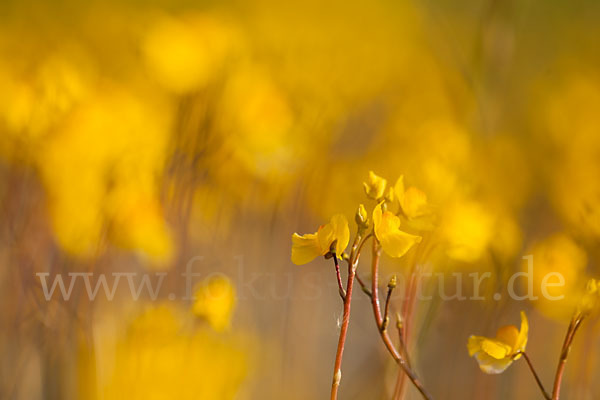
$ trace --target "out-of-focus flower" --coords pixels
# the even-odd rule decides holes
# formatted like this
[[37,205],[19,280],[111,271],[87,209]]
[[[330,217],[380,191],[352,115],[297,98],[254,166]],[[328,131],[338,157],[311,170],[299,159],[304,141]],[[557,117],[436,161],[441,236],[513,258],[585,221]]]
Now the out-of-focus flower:
[[523,234],[522,233],[518,223],[513,215],[506,211],[498,211],[493,230],[494,234],[494,238],[490,244],[490,248],[494,253],[494,255],[503,261],[508,262],[516,257],[522,249]]
[[369,176],[367,182],[363,182],[365,192],[368,197],[376,200],[381,199],[384,195],[387,184],[387,180],[377,175],[373,171],[369,171]]
[[341,214],[337,214],[332,217],[329,223],[320,227],[316,233],[312,234],[306,234],[301,236],[296,233],[292,234],[292,252],[291,259],[294,264],[300,265],[308,263],[318,256],[322,256],[329,252],[332,245],[336,241],[335,250],[337,255],[341,255],[347,246],[350,236],[348,222],[345,216]]
[[[87,59],[81,52],[71,51],[61,51],[37,62],[32,74],[23,74],[0,65],[0,90],[3,94],[0,98],[0,125],[4,125],[9,133],[16,135],[19,140],[30,146],[38,144],[37,140],[42,138],[63,119],[74,106],[86,96],[90,90],[92,75]],[[10,96],[3,95],[10,92]]]
[[396,197],[396,195],[393,187],[388,187],[386,192],[384,196],[385,201],[392,203],[395,201]]
[[113,242],[121,248],[135,252],[153,262],[155,266],[165,267],[172,258],[175,250],[171,232],[163,216],[163,211],[156,194],[152,191],[144,192],[139,186],[127,187],[117,187],[107,195],[107,215],[118,230],[112,230],[110,236]]
[[446,241],[447,245],[447,255],[452,258],[460,261],[471,262],[478,260],[487,248],[492,237],[494,223],[494,219],[484,207],[478,203],[474,202],[457,202],[456,204],[449,206],[446,210],[441,229],[443,237]]
[[495,338],[491,338],[480,336],[470,336],[467,345],[469,355],[475,357],[482,371],[489,374],[496,374],[501,373],[509,367],[513,361],[519,359],[521,356],[520,352],[524,352],[525,350],[528,338],[528,321],[525,313],[521,310],[521,327],[519,331],[515,325],[509,325],[499,328]]
[[565,73],[566,78],[564,82],[553,82],[547,86],[551,88],[551,94],[546,94],[543,100],[540,131],[540,143],[549,148],[544,150],[544,155],[551,153],[553,157],[546,157],[542,160],[548,163],[550,199],[563,219],[580,234],[595,238],[600,237],[600,183],[597,177],[600,172],[600,166],[598,162],[598,149],[600,145],[600,138],[597,133],[600,128],[600,120],[597,111],[600,106],[600,82],[597,78],[597,74],[586,74],[577,69]]
[[221,332],[229,329],[230,326],[231,316],[236,304],[236,297],[235,290],[230,281],[226,277],[221,276],[211,278],[206,281],[200,283],[195,292],[195,300],[192,308],[195,315],[204,318],[216,331]]
[[217,333],[206,327],[195,327],[189,322],[187,314],[171,305],[162,305],[150,308],[127,324],[125,331],[120,333],[104,329],[104,325],[98,325],[95,333],[96,343],[94,364],[88,368],[95,376],[97,383],[94,387],[82,387],[80,398],[87,399],[104,398],[108,399],[149,400],[177,399],[188,400],[201,398],[211,400],[234,399],[247,373],[248,355],[242,348],[239,338]]
[[405,216],[410,219],[418,218],[428,213],[427,201],[427,197],[425,193],[415,187],[412,186],[405,190],[403,176],[400,176],[394,187],[395,196],[398,201]]
[[229,26],[216,17],[205,15],[187,15],[179,18],[166,16],[158,20],[145,37],[143,45],[143,52],[148,69],[158,82],[168,89],[178,94],[182,94],[201,88],[209,83],[222,73],[228,57],[239,45],[239,35]]
[[159,99],[147,95],[145,99],[112,87],[99,94],[77,108],[42,148],[39,158],[42,179],[48,193],[51,218],[58,243],[70,254],[83,258],[94,255],[106,229],[111,242],[122,248],[135,251],[148,257],[157,266],[165,266],[173,255],[173,245],[168,227],[163,217],[158,195],[159,189],[157,179],[162,170],[167,153],[170,119],[169,108]]
[[251,64],[239,68],[228,79],[223,90],[219,111],[218,128],[223,135],[227,146],[228,158],[232,156],[243,168],[257,177],[265,179],[273,177],[287,176],[296,164],[293,155],[294,147],[302,138],[294,134],[294,113],[285,93],[266,68]]
[[[583,292],[586,276],[587,256],[585,251],[579,246],[566,234],[557,233],[535,244],[529,252],[532,256],[533,267],[532,271],[533,293],[538,299],[533,302],[534,306],[546,316],[560,320],[566,320],[571,317],[584,293]],[[523,263],[523,268],[526,269],[526,263]],[[544,291],[541,290],[544,285]]]
[[600,283],[596,279],[590,278],[586,285],[586,289],[584,294],[578,305],[578,311],[583,314],[591,313],[595,309],[597,309],[600,302]]
[[402,257],[415,244],[420,242],[422,238],[419,236],[409,234],[400,230],[401,219],[389,211],[382,211],[383,202],[377,205],[373,212],[374,232],[384,251],[391,257]]

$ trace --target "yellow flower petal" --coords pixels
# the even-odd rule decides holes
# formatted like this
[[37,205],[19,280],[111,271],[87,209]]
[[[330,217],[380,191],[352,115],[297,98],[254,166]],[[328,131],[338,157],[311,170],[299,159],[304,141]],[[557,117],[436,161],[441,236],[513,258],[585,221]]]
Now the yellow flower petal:
[[394,189],[396,200],[397,198],[401,205],[402,203],[404,198],[405,190],[403,176],[402,174],[397,180],[394,186]]
[[338,214],[333,216],[330,222],[333,231],[334,239],[337,240],[336,251],[336,255],[341,255],[346,248],[349,242],[350,236],[349,228],[347,219],[343,214]]
[[470,336],[468,340],[467,346],[468,350],[470,356],[472,356],[478,352],[482,351],[481,345],[482,341],[486,339],[485,337],[479,336]]
[[484,372],[488,374],[497,374],[501,373],[505,370],[512,364],[513,360],[509,357],[501,359],[495,359],[486,353],[484,352],[480,352],[475,354],[475,358],[478,362],[480,369]]
[[400,204],[405,215],[409,218],[416,218],[425,215],[427,212],[427,197],[425,193],[418,189],[414,187],[409,187],[405,192]]
[[365,192],[368,197],[376,200],[382,198],[385,192],[387,184],[387,180],[376,175],[373,171],[369,171],[369,175],[368,182],[363,182],[364,188],[365,188]]
[[511,350],[514,349],[518,341],[519,331],[516,326],[512,325],[507,325],[499,328],[496,334],[496,340],[503,342],[511,348]]
[[337,240],[336,249],[336,254],[341,255],[349,243],[350,234],[347,219],[343,214],[338,214],[333,216],[328,224],[321,226],[317,232],[313,234],[306,234],[301,236],[296,233],[292,234],[292,254],[291,259],[294,264],[298,265],[302,265],[311,261],[315,258],[326,254],[330,249],[331,244]]
[[318,228],[317,234],[317,238],[319,247],[323,256],[325,254],[329,251],[331,245],[335,239],[333,224],[329,223]]
[[521,311],[520,316],[521,314],[521,325],[517,339],[513,348],[513,354],[521,351],[525,351],[526,346],[528,339],[528,328],[529,330],[528,320],[524,311]]
[[400,218],[388,211],[382,212],[382,202],[375,209],[373,213],[374,228],[377,238],[380,242],[384,251],[391,257],[401,257],[416,243],[421,242],[421,237],[409,234],[400,230]]
[[491,374],[495,374],[503,372],[513,361],[510,357],[499,357],[503,354],[507,355],[510,351],[510,347],[498,341],[480,336],[471,336],[468,340],[467,346],[470,356],[474,356],[478,363],[481,370],[486,373]]
[[482,341],[481,346],[482,350],[487,354],[492,357],[499,360],[505,358],[511,353],[512,347],[498,340],[486,338],[486,339]]
[[306,234],[301,236],[296,233],[292,234],[292,252],[291,259],[294,264],[301,265],[308,263],[321,254],[321,249],[318,242],[316,233],[312,234]]

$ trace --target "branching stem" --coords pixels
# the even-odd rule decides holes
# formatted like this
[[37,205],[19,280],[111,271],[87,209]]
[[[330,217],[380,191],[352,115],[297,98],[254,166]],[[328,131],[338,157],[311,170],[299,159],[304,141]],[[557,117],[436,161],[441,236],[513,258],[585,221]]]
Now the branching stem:
[[[395,361],[402,369],[416,388],[421,394],[424,399],[431,400],[432,398],[423,386],[416,374],[414,373],[405,360],[395,347],[388,333],[387,329],[378,329],[383,342]],[[373,242],[372,267],[372,286],[371,291],[372,293],[371,302],[376,322],[378,328],[381,328],[383,324],[383,318],[381,314],[378,292],[378,269],[381,250],[378,240],[374,239]]]
[[569,326],[563,345],[560,356],[555,378],[551,400],[559,400],[561,384],[567,359],[570,352],[571,345],[573,341],[575,335],[583,320],[585,316],[580,314],[572,320]]

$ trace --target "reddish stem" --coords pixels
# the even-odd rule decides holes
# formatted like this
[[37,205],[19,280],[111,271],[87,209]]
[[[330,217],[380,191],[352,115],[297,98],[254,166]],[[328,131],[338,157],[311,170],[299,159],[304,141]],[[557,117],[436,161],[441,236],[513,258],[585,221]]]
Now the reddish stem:
[[332,257],[334,261],[336,271],[336,275],[338,284],[339,293],[342,299],[342,301],[345,301],[346,295],[343,285],[341,277],[340,269],[338,260],[337,255],[333,252]]
[[[409,330],[411,322],[412,312],[415,303],[413,298],[415,293],[416,275],[417,264],[415,260],[411,268],[410,278],[406,289],[402,312],[403,319],[404,319],[400,334],[403,341],[403,345],[406,349],[409,345],[408,340]],[[396,383],[393,399],[396,400],[401,398],[405,387],[406,375],[399,371]]]
[[559,400],[561,385],[565,367],[568,356],[569,355],[572,342],[577,331],[583,320],[584,316],[579,315],[573,320],[569,326],[561,352],[559,362],[556,373],[552,395],[552,400]]
[[415,373],[411,370],[392,342],[390,337],[383,323],[383,318],[381,314],[378,292],[378,269],[381,250],[377,240],[373,239],[372,275],[371,302],[378,330],[384,344],[394,359],[399,365],[417,389],[426,400],[431,400],[431,397],[422,385]]
[[[357,251],[360,238],[358,234],[353,243],[350,257],[350,261],[348,264],[348,278],[345,296],[343,298],[344,303],[343,308],[343,318],[338,343],[334,367],[334,371],[331,394],[331,400],[337,400],[338,391],[342,376],[341,367],[344,349],[349,323],[352,296],[355,273],[358,262],[360,251]],[[337,259],[334,254],[334,259]]]

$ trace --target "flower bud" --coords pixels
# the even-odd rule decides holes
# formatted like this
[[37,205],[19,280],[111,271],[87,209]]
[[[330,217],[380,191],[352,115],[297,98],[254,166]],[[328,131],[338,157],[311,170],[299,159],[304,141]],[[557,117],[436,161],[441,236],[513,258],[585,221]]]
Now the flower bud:
[[390,279],[388,284],[388,288],[391,290],[395,288],[396,288],[397,284],[397,279],[396,275],[393,275]]
[[369,221],[367,212],[363,204],[360,204],[356,212],[355,216],[355,220],[357,224],[360,229],[364,229],[368,228],[369,224]]

